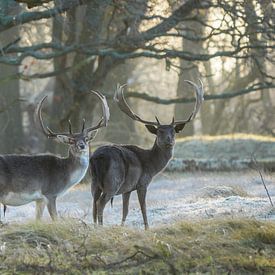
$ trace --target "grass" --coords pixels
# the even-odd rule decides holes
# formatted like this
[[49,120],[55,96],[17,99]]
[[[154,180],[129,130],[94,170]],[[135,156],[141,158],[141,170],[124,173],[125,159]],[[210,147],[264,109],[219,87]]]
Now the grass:
[[207,186],[201,189],[202,192],[201,197],[208,198],[226,197],[233,196],[247,197],[250,195],[240,186],[232,186],[234,185],[228,186],[221,185],[217,186]]
[[181,222],[167,226],[152,229],[148,231],[118,227],[102,227],[96,228],[78,220],[63,220],[53,224],[35,223],[3,226],[0,230],[0,274],[56,273],[77,274],[180,274],[188,273],[233,274],[261,273],[270,274],[275,272],[275,223],[252,220],[211,220],[199,222]]

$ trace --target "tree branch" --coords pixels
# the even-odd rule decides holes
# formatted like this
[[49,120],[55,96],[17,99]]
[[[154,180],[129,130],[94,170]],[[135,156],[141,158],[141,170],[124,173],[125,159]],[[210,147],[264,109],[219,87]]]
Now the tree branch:
[[[26,47],[20,47],[12,46],[3,54],[0,53],[0,63],[12,65],[20,65],[25,58],[30,56],[42,60],[50,59],[68,54],[74,52],[80,52],[83,54],[94,56],[110,56],[117,59],[126,59],[143,57],[159,59],[174,58],[180,58],[189,61],[207,61],[218,56],[222,57],[239,58],[241,59],[251,57],[247,50],[256,48],[271,49],[275,49],[275,46],[271,45],[266,47],[245,45],[241,47],[237,47],[232,50],[217,51],[211,54],[196,54],[189,52],[178,50],[163,49],[161,50],[151,47],[146,47],[145,49],[138,51],[121,51],[111,48],[97,49],[98,45],[90,44],[74,45],[66,46],[56,43],[42,43],[42,44]],[[22,53],[19,55],[9,56],[8,53]]]
[[5,16],[0,16],[0,32],[21,24],[27,23],[33,21],[35,21],[46,18],[50,18],[62,13],[77,6],[87,4],[87,3],[92,0],[61,0],[59,6],[57,6],[51,9],[48,9],[43,11],[31,12],[24,12],[14,16],[7,15]]
[[[257,83],[247,88],[232,92],[227,92],[219,94],[208,94],[204,95],[204,101],[213,100],[228,99],[258,91],[261,91],[265,89],[275,88],[275,84],[269,83]],[[147,93],[130,92],[125,94],[125,97],[130,98],[138,98],[146,101],[153,102],[157,104],[168,105],[170,104],[181,103],[185,104],[194,102],[197,100],[194,98],[184,98],[164,99],[159,97],[153,96],[148,95]],[[108,94],[106,98],[112,98],[113,96],[112,94]]]
[[159,36],[159,34],[166,33],[174,27],[180,22],[183,21],[186,16],[190,15],[193,10],[198,9],[208,9],[211,5],[212,1],[208,0],[188,0],[171,14],[168,18],[164,19],[162,22],[146,31],[140,34],[135,40],[142,41],[148,41],[153,39],[154,38]]

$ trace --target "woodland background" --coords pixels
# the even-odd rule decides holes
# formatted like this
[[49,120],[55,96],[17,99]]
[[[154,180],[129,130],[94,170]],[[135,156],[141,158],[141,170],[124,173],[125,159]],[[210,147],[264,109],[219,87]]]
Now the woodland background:
[[0,0],[0,139],[0,153],[48,152],[61,152],[66,149],[49,141],[41,134],[34,121],[34,110],[37,103],[44,95],[49,95],[47,107],[45,105],[45,118],[50,127],[57,131],[68,129],[67,120],[71,119],[75,131],[79,130],[82,118],[86,118],[88,124],[96,121],[101,112],[93,96],[87,95],[89,90],[98,90],[107,96],[110,105],[111,119],[108,127],[102,130],[95,141],[97,145],[103,142],[134,143],[146,146],[154,139],[141,124],[132,121],[121,112],[112,100],[117,83],[127,83],[126,95],[133,109],[147,119],[153,120],[156,114],[163,123],[169,123],[174,115],[178,119],[186,118],[193,107],[194,101],[192,88],[183,80],[187,79],[197,82],[199,78],[203,81],[205,89],[205,102],[196,120],[188,125],[182,135],[186,136],[199,135],[212,135],[234,133],[250,133],[275,136],[275,82],[274,77],[275,19],[274,4],[271,0],[241,1],[213,0],[188,0],[184,1],[136,0],[122,1],[111,0]]

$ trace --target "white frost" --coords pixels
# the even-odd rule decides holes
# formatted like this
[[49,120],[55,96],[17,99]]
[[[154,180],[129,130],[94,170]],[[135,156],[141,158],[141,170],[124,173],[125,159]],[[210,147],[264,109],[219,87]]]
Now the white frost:
[[[238,217],[275,220],[275,212],[271,207],[263,186],[258,179],[258,174],[254,172],[222,173],[198,173],[162,174],[154,179],[149,188],[147,198],[147,209],[149,224],[153,226],[170,223],[179,220],[186,220],[220,218],[236,218]],[[89,185],[74,188],[57,200],[57,208],[60,217],[71,217],[83,219],[87,222],[92,222],[92,200]],[[35,215],[35,203],[30,204],[18,207],[8,207],[4,222],[23,222],[34,219]],[[242,197],[237,195],[231,196],[209,198],[205,198],[203,191],[206,186],[220,186],[241,187],[250,196]],[[110,203],[106,205],[104,213],[104,222],[109,225],[120,224],[122,209],[121,196],[114,197],[114,205],[112,209]],[[142,227],[143,225],[142,216],[140,210],[136,193],[131,194],[129,213],[126,222],[127,226]],[[273,176],[266,176],[266,182],[273,201],[275,204],[275,186]],[[46,209],[42,220],[49,221],[50,219]],[[1,211],[1,217],[3,222],[3,211]]]

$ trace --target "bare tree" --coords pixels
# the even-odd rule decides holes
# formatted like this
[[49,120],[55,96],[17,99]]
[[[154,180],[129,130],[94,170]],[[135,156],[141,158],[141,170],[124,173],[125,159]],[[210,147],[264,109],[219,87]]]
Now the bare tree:
[[[55,60],[54,71],[42,71],[32,75],[27,75],[22,73],[10,74],[9,79],[19,78],[25,79],[57,77],[55,99],[59,98],[58,92],[70,102],[74,102],[66,113],[60,114],[58,124],[63,127],[67,118],[71,116],[74,126],[87,109],[78,106],[93,106],[88,109],[92,115],[95,103],[86,104],[83,93],[92,88],[99,89],[104,86],[108,73],[129,59],[148,58],[166,61],[170,68],[177,69],[179,62],[183,70],[197,64],[196,73],[207,83],[205,101],[225,99],[225,101],[209,105],[209,119],[212,129],[206,130],[211,133],[222,132],[226,127],[214,118],[221,115],[233,114],[235,118],[241,114],[233,112],[236,100],[230,103],[228,99],[240,96],[246,96],[239,108],[242,109],[252,100],[257,91],[262,93],[266,105],[268,101],[267,92],[275,87],[273,71],[274,63],[274,17],[273,6],[267,1],[254,1],[251,5],[243,0],[236,1],[222,0],[199,0],[175,1],[174,9],[166,11],[160,4],[154,1],[116,1],[112,0],[96,1],[87,0],[37,1],[26,0],[17,2],[26,3],[30,9],[11,16],[7,14],[0,14],[1,25],[0,31],[2,31],[43,19],[51,20],[55,16],[54,28],[54,39],[31,45],[20,44],[17,39],[1,47],[0,63],[17,66],[29,58],[39,60]],[[127,97],[141,98],[160,104],[168,104],[177,102],[190,103],[196,99],[192,98],[164,99],[158,96],[151,96],[149,92],[144,94],[132,92]],[[240,128],[233,125],[239,119],[232,119],[229,129]],[[54,101],[53,112],[58,112],[58,102]],[[269,124],[268,129],[261,129],[265,133],[271,131],[273,126]],[[259,125],[267,125],[263,116]],[[202,64],[207,64],[212,70],[206,70]],[[233,74],[239,68],[239,79]],[[189,75],[195,72],[185,70],[185,74]],[[108,89],[108,98],[114,94]],[[179,45],[184,41],[184,49]],[[260,60],[254,56],[261,54]],[[258,66],[257,62],[264,65]]]

